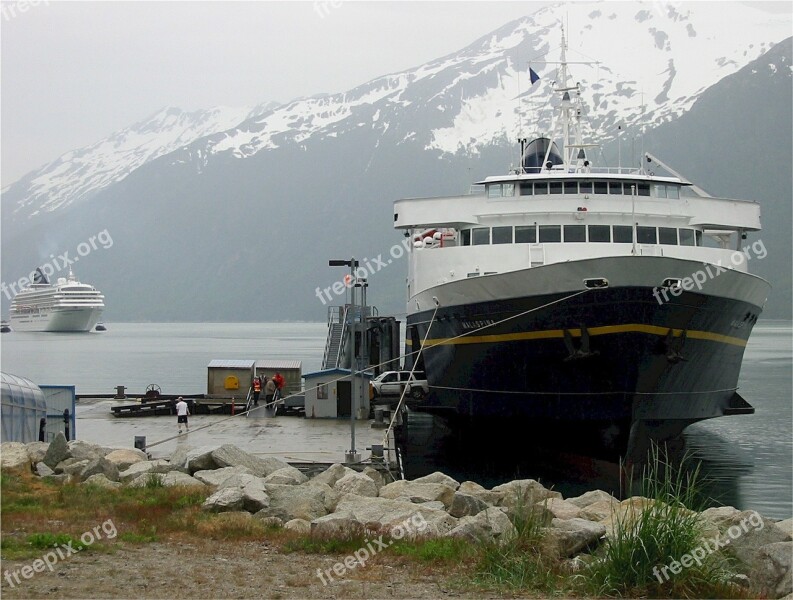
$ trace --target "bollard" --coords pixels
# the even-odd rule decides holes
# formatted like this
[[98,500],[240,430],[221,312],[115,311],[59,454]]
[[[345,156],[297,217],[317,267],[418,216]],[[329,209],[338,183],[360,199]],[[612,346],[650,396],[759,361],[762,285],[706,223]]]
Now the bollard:
[[145,452],[146,448],[146,436],[135,436],[134,439],[134,447],[144,452]]
[[235,415],[235,403],[234,398],[232,398],[231,407],[231,414],[232,416]]
[[115,399],[119,400],[124,399],[126,398],[125,393],[125,386],[121,385],[117,386],[116,387],[116,394],[114,398]]

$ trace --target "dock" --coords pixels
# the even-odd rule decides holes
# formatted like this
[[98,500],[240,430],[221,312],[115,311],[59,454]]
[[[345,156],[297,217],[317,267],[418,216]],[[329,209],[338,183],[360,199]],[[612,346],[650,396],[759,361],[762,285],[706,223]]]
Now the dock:
[[[345,455],[350,449],[350,423],[348,419],[310,419],[278,413],[276,417],[264,414],[249,418],[239,413],[234,417],[220,412],[192,414],[189,419],[190,432],[177,436],[176,413],[171,413],[172,399],[143,403],[84,396],[76,407],[76,438],[111,447],[133,446],[137,438],[144,437],[148,453],[154,458],[168,458],[179,448],[217,447],[224,444],[232,444],[247,452],[261,457],[274,456],[308,474],[317,473],[333,463],[345,463]],[[361,454],[362,463],[347,465],[356,468],[371,466],[380,469],[377,459],[371,458],[372,448],[383,445],[384,430],[372,428],[367,420],[359,420],[356,429],[356,451]],[[396,478],[400,478],[400,460],[392,433],[384,450],[383,462]],[[126,406],[143,409],[145,416],[160,416],[162,418],[125,418],[133,415],[128,411],[119,418],[113,408],[122,408]],[[193,398],[184,397],[186,401],[211,400],[214,404],[219,399]],[[203,405],[196,402],[196,409],[201,410]],[[159,405],[163,412],[158,415],[156,409]],[[142,408],[150,404],[152,408]]]
[[[164,395],[153,400],[145,397],[133,398],[127,398],[128,402],[123,404],[114,405],[109,408],[114,417],[138,417],[175,415],[175,406],[177,395]],[[191,415],[210,415],[214,414],[223,415],[231,415],[245,410],[245,399],[233,398],[213,398],[201,394],[197,395],[180,395],[188,404]],[[105,398],[95,395],[78,396],[78,401],[89,402]],[[297,410],[298,406],[290,406],[290,409]]]

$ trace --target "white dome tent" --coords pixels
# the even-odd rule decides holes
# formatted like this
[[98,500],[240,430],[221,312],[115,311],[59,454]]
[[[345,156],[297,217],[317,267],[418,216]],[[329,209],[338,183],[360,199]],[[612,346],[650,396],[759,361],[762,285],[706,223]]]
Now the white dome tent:
[[24,378],[4,373],[0,373],[2,380],[2,411],[0,441],[5,442],[12,441],[26,443],[39,440],[39,434],[41,419],[46,419],[46,402],[42,390],[34,383]]

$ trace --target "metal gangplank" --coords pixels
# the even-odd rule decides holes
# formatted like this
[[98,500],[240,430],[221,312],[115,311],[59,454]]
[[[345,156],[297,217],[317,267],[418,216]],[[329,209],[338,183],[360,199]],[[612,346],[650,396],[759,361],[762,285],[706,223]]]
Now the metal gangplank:
[[322,365],[322,370],[336,368],[339,366],[340,359],[343,354],[343,346],[346,335],[347,313],[347,306],[339,307],[328,307],[328,335]]

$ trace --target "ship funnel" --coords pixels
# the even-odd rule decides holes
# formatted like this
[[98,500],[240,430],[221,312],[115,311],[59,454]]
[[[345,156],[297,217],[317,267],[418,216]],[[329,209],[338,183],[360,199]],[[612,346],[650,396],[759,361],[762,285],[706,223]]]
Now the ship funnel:
[[36,269],[33,281],[33,283],[40,284],[49,284],[48,278],[46,276],[42,271],[40,267]]

